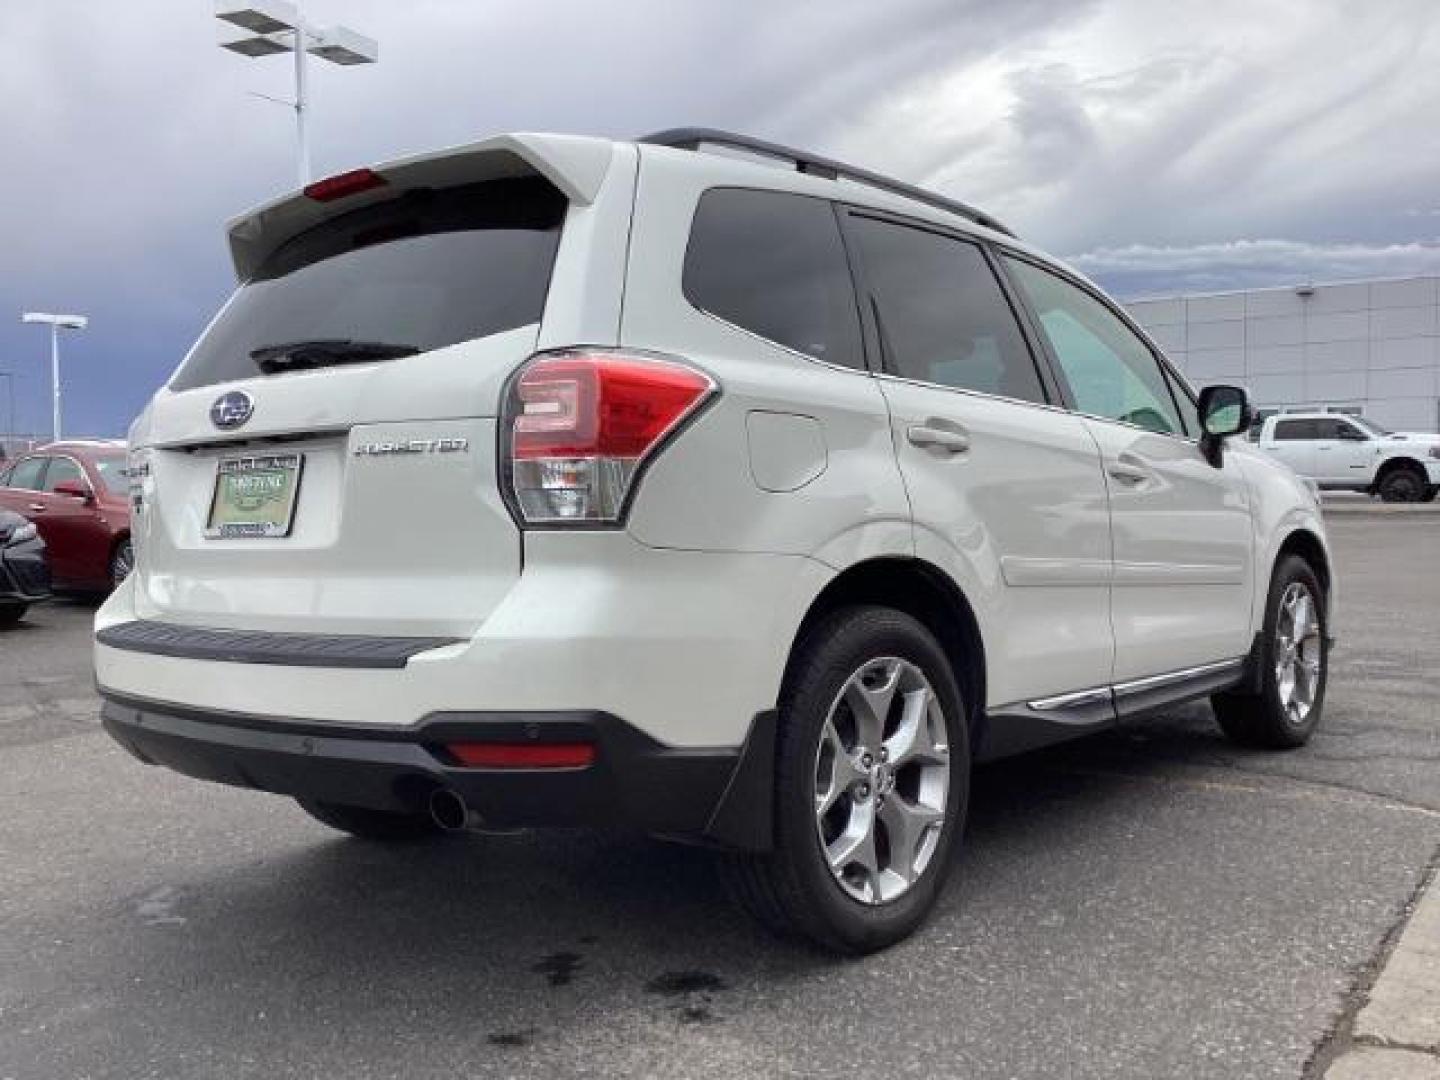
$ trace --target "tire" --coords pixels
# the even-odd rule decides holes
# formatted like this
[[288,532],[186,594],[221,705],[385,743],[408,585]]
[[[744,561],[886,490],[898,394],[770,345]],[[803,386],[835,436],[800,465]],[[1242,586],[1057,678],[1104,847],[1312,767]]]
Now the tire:
[[1433,502],[1440,493],[1440,485],[1429,485],[1426,490],[1424,495],[1421,501],[1428,502]]
[[116,544],[111,554],[108,569],[108,573],[112,590],[118,587],[133,569],[133,547],[131,538],[127,536]]
[[[1243,746],[1271,749],[1293,749],[1307,744],[1322,717],[1328,670],[1327,617],[1322,589],[1312,567],[1299,556],[1287,555],[1278,561],[1268,595],[1260,658],[1260,687],[1258,692],[1218,694],[1211,699],[1219,726],[1231,740]],[[1311,614],[1298,651],[1290,654],[1289,642],[1295,638],[1296,617],[1291,599],[1303,594],[1309,600]],[[1285,655],[1296,657],[1287,664]]]
[[[885,607],[850,607],[825,616],[800,642],[781,696],[776,754],[773,850],[760,854],[739,853],[722,856],[721,875],[733,899],[776,934],[801,937],[832,952],[860,955],[890,946],[914,932],[932,908],[954,858],[965,820],[970,774],[968,731],[963,702],[947,657],[933,636],[913,617]],[[872,848],[854,841],[868,831]]]
[[439,839],[450,835],[436,825],[427,813],[402,813],[303,799],[296,799],[301,808],[315,819],[333,828],[368,841],[399,844],[421,842]]
[[14,604],[0,605],[0,628],[8,628],[17,625],[27,612],[29,604]]
[[1424,501],[1429,488],[1428,479],[1421,470],[1407,465],[1393,468],[1384,475],[1377,484],[1377,491],[1382,501],[1392,503]]

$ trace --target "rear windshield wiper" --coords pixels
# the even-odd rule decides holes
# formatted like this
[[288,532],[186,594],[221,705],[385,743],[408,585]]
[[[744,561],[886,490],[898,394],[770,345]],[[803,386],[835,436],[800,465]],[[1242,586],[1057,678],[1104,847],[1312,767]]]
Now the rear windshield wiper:
[[421,351],[418,346],[346,339],[317,339],[269,345],[254,349],[248,354],[265,374],[346,364],[371,362],[415,355]]

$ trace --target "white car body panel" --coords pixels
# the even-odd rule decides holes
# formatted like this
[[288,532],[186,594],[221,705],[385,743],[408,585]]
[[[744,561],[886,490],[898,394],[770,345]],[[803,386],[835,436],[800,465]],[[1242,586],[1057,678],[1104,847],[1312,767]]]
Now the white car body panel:
[[[1109,624],[1110,534],[1106,494],[1096,450],[1080,418],[1055,409],[889,378],[881,380],[892,414],[892,435],[907,485],[915,526],[917,556],[938,566],[963,586],[988,645],[987,706],[1010,703],[1107,683],[1114,652]],[[907,434],[912,427],[948,429],[968,439],[970,449],[960,452],[912,445]]]
[[[816,560],[793,556],[664,551],[647,548],[624,532],[584,533],[536,532],[526,543],[526,569],[468,641],[417,655],[401,670],[348,670],[219,662],[157,656],[96,645],[96,678],[107,691],[146,701],[204,707],[231,713],[353,725],[417,724],[431,713],[448,711],[600,709],[622,718],[667,746],[722,747],[739,744],[756,712],[771,708],[797,627],[813,597],[834,574]],[[97,630],[143,616],[136,606],[136,587],[128,581],[108,599],[97,618]]]
[[1087,418],[1085,424],[1101,450],[1110,497],[1114,569],[1111,610],[1115,650],[1114,682],[1122,682],[1246,655],[1251,645],[1251,610],[1255,594],[1250,507],[1240,466],[1227,456],[1218,470],[1203,458],[1195,440],[1149,432],[1125,423]]

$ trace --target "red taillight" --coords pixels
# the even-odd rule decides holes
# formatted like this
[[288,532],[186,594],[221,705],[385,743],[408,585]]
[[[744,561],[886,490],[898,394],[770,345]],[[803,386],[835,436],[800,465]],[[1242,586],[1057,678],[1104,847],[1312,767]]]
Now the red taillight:
[[303,190],[303,194],[312,200],[323,203],[333,201],[386,185],[386,180],[371,169],[361,168],[325,178],[307,185]]
[[714,382],[699,370],[676,360],[590,349],[541,354],[529,360],[513,384],[505,414],[512,492],[521,515],[526,523],[612,523],[618,521],[639,468],[669,434],[717,390]]
[[590,766],[595,758],[595,747],[588,743],[461,743],[447,743],[445,748],[460,764],[469,767],[496,768],[581,768]]

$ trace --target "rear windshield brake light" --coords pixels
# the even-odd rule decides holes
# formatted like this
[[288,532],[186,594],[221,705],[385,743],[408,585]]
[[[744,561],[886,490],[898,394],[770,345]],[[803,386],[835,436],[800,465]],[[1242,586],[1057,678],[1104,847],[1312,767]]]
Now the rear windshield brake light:
[[317,181],[306,186],[303,190],[305,196],[317,202],[326,203],[384,186],[388,183],[382,176],[368,168],[362,168],[331,176]]

